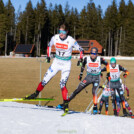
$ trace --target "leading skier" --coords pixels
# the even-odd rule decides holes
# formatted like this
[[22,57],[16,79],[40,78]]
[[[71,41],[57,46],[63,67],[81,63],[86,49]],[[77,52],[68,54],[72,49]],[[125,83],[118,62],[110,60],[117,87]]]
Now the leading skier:
[[[43,89],[45,86],[53,76],[55,76],[58,71],[61,71],[61,77],[60,84],[63,100],[64,103],[65,104],[68,99],[68,91],[66,85],[67,82],[69,77],[71,66],[72,51],[73,47],[80,51],[80,58],[77,65],[80,65],[82,63],[83,55],[83,49],[82,49],[74,38],[68,35],[68,28],[66,24],[61,24],[59,28],[59,34],[54,35],[51,39],[51,40],[48,45],[47,50],[47,60],[48,64],[50,61],[50,57],[51,49],[52,45],[54,45],[56,49],[56,54],[52,64],[49,68],[45,74],[43,79],[39,84],[35,92],[32,94],[24,98],[29,99],[31,99],[36,98]],[[64,107],[63,106],[64,111],[67,111],[68,109],[64,104]]]

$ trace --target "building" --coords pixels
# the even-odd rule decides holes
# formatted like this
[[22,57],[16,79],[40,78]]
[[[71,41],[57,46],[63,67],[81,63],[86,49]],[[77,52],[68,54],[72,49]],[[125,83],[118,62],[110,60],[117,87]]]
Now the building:
[[36,45],[30,44],[20,44],[16,45],[16,46],[13,52],[14,52],[15,56],[17,54],[23,55],[25,57],[33,57],[34,53],[34,46]]

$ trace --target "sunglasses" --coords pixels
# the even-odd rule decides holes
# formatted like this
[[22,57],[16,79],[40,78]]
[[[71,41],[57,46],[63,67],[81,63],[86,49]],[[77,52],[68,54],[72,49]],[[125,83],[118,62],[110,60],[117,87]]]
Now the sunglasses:
[[58,31],[60,35],[62,33],[63,34],[67,34],[67,32],[63,30],[60,30]]
[[97,55],[97,53],[90,53],[93,55]]

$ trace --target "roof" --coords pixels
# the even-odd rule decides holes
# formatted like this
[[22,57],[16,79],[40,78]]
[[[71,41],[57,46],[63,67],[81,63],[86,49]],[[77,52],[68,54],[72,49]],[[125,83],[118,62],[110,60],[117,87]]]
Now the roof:
[[33,44],[20,44],[16,45],[16,46],[14,50],[15,53],[32,53],[34,46]]
[[90,40],[89,44],[90,46],[89,51],[91,51],[91,48],[94,47],[98,48],[98,53],[102,53],[102,51],[103,47],[95,40]]

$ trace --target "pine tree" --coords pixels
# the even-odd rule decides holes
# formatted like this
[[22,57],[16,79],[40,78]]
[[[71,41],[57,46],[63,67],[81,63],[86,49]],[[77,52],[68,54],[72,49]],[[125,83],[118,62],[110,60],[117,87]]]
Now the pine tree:
[[87,8],[87,31],[88,29],[87,34],[87,38],[90,39],[91,39],[91,40],[96,38],[97,28],[96,30],[98,20],[97,11],[97,10],[94,3],[93,4],[92,0],[90,0],[90,3],[88,3]]
[[6,36],[6,23],[7,19],[5,13],[5,9],[4,4],[2,0],[0,0],[0,54],[4,54],[5,38]]
[[[38,49],[37,47],[38,50],[37,55],[41,55],[41,53],[44,53],[47,47],[48,38],[49,34],[49,27],[48,20],[49,22],[48,15],[49,17],[48,12],[46,6],[46,4],[44,0],[41,0],[41,3],[37,3],[37,6],[35,10],[35,15],[36,13],[35,18],[36,22],[35,29],[35,35],[36,35],[35,37],[37,41],[38,47],[37,45]],[[41,52],[40,50],[41,48]]]
[[80,13],[79,26],[78,31],[79,29],[79,33],[80,39],[86,39],[87,35],[87,22],[86,24],[87,20],[87,16],[86,7],[84,7]]
[[78,20],[79,15],[77,9],[75,8],[76,9],[72,8],[70,14],[69,19],[69,23],[70,35],[75,38],[78,38],[78,31],[77,33],[79,26],[79,18]]
[[25,44],[33,44],[34,40],[34,36],[35,22],[35,15],[31,1],[29,0],[29,1],[26,6],[25,11],[21,14],[20,18],[20,22],[17,24],[22,26],[20,28],[22,29],[19,29],[21,38],[20,43]]
[[117,6],[115,0],[113,0],[112,5],[108,7],[105,13],[104,22],[104,28],[107,39],[108,40],[107,45],[107,53],[110,57],[111,56],[115,54],[115,48],[116,34],[118,33],[116,33],[119,27],[118,13]]
[[134,33],[133,35],[134,27],[134,13],[133,15],[134,11],[134,6],[131,0],[129,0],[129,2],[127,8],[127,19],[125,24],[124,39],[123,51],[123,55],[130,55],[128,56],[134,55]]
[[5,14],[7,19],[5,20],[7,20],[6,23],[6,30],[5,28],[7,35],[7,53],[8,55],[11,50],[12,52],[15,46],[14,41],[14,37],[15,23],[15,10],[11,2],[11,0],[8,0],[8,2],[6,6],[5,7]]
[[0,0],[0,14],[4,14],[5,13],[5,9],[3,1],[4,0]]

